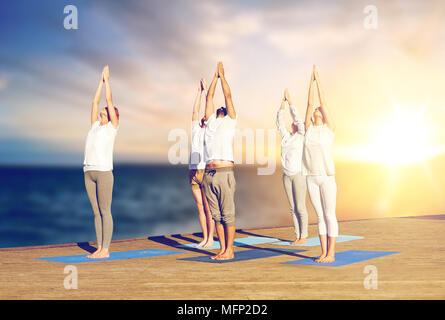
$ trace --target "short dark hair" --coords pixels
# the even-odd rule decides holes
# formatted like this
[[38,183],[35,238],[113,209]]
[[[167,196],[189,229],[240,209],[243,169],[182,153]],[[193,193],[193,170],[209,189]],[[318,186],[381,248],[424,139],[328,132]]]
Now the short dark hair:
[[225,117],[227,114],[227,108],[223,107],[221,107],[217,109],[217,116],[219,111],[220,112],[221,109],[221,113],[222,111]]

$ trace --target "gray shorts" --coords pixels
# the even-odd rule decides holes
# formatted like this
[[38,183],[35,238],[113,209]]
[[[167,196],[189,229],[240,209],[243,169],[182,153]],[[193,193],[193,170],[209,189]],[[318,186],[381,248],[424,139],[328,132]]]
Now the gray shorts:
[[213,218],[217,224],[222,224],[228,226],[235,226],[235,207],[234,198],[236,183],[234,175],[233,167],[221,167],[223,168],[207,169],[206,168],[203,180],[204,190],[209,207]]

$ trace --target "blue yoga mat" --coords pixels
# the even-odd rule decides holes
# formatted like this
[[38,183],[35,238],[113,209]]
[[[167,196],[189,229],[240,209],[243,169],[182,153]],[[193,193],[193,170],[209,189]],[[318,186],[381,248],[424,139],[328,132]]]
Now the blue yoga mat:
[[[291,242],[284,241],[276,243],[271,243],[274,245],[293,246],[298,247],[300,246],[305,247],[316,246],[320,245],[319,237],[314,237],[312,238],[308,238],[306,244],[302,245],[291,245]],[[359,236],[358,236],[339,235],[336,242],[338,243],[341,242],[345,242],[353,240],[362,239],[365,237]]]
[[87,254],[79,255],[68,256],[48,257],[37,258],[37,259],[63,263],[68,264],[82,263],[89,262],[108,261],[130,259],[143,258],[168,255],[184,253],[186,252],[164,250],[154,249],[146,249],[144,250],[123,251],[117,252],[111,252],[109,258],[99,259],[94,259],[86,258]]
[[180,260],[200,262],[215,263],[226,263],[251,260],[276,256],[291,253],[295,253],[305,251],[301,249],[250,249],[246,250],[235,252],[235,257],[231,260],[214,260],[210,258],[212,256],[208,255],[201,256],[195,257],[178,259]]
[[[237,247],[249,245],[252,245],[268,243],[273,242],[280,241],[280,239],[266,237],[256,236],[247,236],[249,237],[241,238],[236,238],[234,242],[234,246]],[[220,247],[219,241],[214,241],[214,244],[212,248],[205,248],[199,247],[199,249],[209,250],[214,249],[219,249]],[[182,247],[195,248],[196,243],[192,243],[188,244],[179,245],[176,247]]]
[[291,261],[285,262],[282,263],[289,264],[311,265],[316,266],[339,267],[368,260],[399,253],[400,252],[378,251],[371,251],[351,250],[342,252],[336,253],[335,257],[335,261],[331,263],[316,263],[313,258],[308,258]]

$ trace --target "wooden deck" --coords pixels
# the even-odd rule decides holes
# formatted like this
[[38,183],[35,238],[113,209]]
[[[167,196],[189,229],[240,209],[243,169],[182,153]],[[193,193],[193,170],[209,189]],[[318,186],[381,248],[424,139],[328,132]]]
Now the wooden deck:
[[[338,243],[337,252],[348,250],[397,251],[401,253],[340,267],[325,267],[285,264],[280,262],[296,260],[299,256],[285,254],[267,258],[221,264],[184,261],[177,259],[210,253],[204,250],[175,248],[174,244],[199,240],[195,235],[181,235],[113,241],[111,249],[115,251],[134,250],[152,248],[170,250],[187,251],[183,254],[113,261],[106,261],[75,264],[78,271],[78,289],[68,290],[64,288],[64,263],[36,260],[39,257],[86,254],[88,247],[76,244],[0,249],[0,299],[217,299],[284,299],[288,300],[299,299],[445,299],[445,219],[396,218],[340,222],[340,234],[361,236],[365,239]],[[292,239],[292,228],[274,228],[272,229],[240,230],[236,237],[256,235],[287,239]],[[367,264],[375,266],[378,272],[378,289],[364,289],[364,268]],[[302,247],[305,251],[297,254],[301,256],[318,256],[320,247]],[[317,236],[317,225],[309,225],[309,237]],[[269,244],[249,246],[248,248],[279,247]],[[247,249],[239,246],[236,251]]]

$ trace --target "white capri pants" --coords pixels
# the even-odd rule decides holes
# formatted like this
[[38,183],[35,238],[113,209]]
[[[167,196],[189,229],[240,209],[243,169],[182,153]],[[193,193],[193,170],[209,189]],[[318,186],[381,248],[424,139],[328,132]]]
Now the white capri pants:
[[335,180],[335,176],[313,176],[307,175],[307,187],[310,199],[318,218],[318,227],[319,235],[327,235],[330,237],[338,237],[338,224],[336,216],[336,200],[337,186]]

